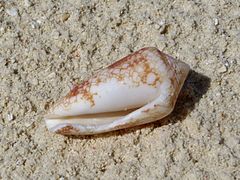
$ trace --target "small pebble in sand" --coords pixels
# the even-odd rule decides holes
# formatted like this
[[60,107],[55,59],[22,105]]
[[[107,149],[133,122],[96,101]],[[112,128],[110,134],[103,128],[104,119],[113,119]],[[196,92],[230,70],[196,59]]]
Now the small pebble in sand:
[[160,27],[162,28],[159,29],[160,34],[165,34],[167,31],[167,27],[168,26],[164,25]]
[[212,100],[209,102],[210,106],[213,106],[214,104],[214,102]]
[[11,16],[13,17],[18,15],[18,10],[15,8],[13,7],[9,9],[6,9],[6,13]]
[[219,23],[218,19],[216,17],[214,20],[214,24],[216,27]]
[[32,21],[31,23],[31,27],[34,29],[40,28],[41,21],[39,20],[35,21]]
[[161,20],[159,23],[160,26],[163,26],[165,24],[165,20]]
[[228,60],[224,61],[224,66],[225,64],[226,68],[229,68],[230,65],[228,61],[226,61]]
[[161,20],[158,24],[159,24],[159,28],[160,34],[164,34],[167,30],[167,28],[165,20]]
[[32,2],[28,0],[24,0],[24,3],[25,7],[30,7],[32,4]]
[[27,127],[27,128],[31,126],[34,122],[34,121],[35,120],[32,119],[28,120],[26,123],[25,121],[25,125],[24,123],[25,127]]
[[51,35],[53,38],[54,39],[58,39],[60,35],[60,33],[58,31],[54,30],[51,34]]
[[155,24],[154,27],[156,29],[160,29],[160,25],[159,24]]
[[2,32],[3,34],[5,30],[4,27],[0,27],[0,35]]
[[68,13],[64,13],[62,16],[62,21],[64,22],[68,20],[70,16],[70,14]]
[[218,69],[218,71],[219,73],[223,73],[227,72],[227,67],[224,65]]
[[14,118],[13,114],[11,113],[10,112],[7,116],[7,120],[10,121],[12,121]]
[[49,79],[51,79],[55,78],[56,74],[53,72],[51,73],[47,76]]

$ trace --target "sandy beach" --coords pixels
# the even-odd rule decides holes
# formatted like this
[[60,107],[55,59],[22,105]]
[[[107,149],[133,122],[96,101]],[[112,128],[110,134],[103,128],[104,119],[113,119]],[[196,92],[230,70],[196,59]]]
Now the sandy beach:
[[[239,79],[240,65],[240,2],[236,0],[198,0],[194,1],[184,0],[120,1],[112,0],[102,1],[98,0],[88,1],[71,0],[67,1],[47,1],[25,0],[15,1],[0,0],[0,155],[0,179],[6,180],[15,179],[57,179],[61,180],[84,179],[123,179],[210,180],[228,180],[240,179],[240,83]],[[43,117],[48,110],[58,99],[66,94],[74,83],[79,83],[115,61],[143,47],[156,47],[162,51],[190,65],[191,69],[180,95],[173,113],[164,119],[145,125],[93,136],[68,137],[52,133],[47,130]]]

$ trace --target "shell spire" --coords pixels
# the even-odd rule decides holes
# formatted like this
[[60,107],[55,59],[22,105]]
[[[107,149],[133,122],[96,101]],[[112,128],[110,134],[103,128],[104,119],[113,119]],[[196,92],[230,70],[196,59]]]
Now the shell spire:
[[114,63],[87,80],[78,85],[75,85],[71,91],[62,99],[53,106],[45,117],[45,121],[49,130],[55,132],[62,134],[75,135],[96,134],[147,123],[158,120],[168,115],[173,109],[180,91],[189,71],[189,66],[183,62],[177,60],[153,47],[148,47],[135,52]]

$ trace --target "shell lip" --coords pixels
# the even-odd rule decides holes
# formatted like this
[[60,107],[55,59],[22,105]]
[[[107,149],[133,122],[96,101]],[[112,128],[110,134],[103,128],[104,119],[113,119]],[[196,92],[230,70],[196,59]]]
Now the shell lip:
[[[145,118],[154,111],[158,111],[157,116],[155,114],[155,120],[158,119],[162,118],[168,115],[172,112],[173,108],[174,107],[170,108],[164,104],[159,103],[157,98],[151,102],[139,108],[137,108],[131,111],[127,111],[126,110],[125,115],[117,117],[116,112],[108,113],[109,117],[114,114],[116,118],[111,121],[112,122],[94,125],[85,125],[79,124],[75,122],[71,123],[58,124],[57,126],[49,127],[48,128],[50,131],[55,132],[59,134],[64,134],[69,135],[67,134],[84,135],[97,134],[107,132],[110,130],[114,130],[121,129],[118,127],[127,128],[125,127],[130,127],[128,123],[139,125],[144,124],[147,122],[143,122],[137,123],[135,118],[140,116],[142,115],[146,116]],[[63,116],[62,115],[61,119],[45,119],[45,120],[48,125],[47,120],[53,121],[58,120],[64,120],[67,118],[75,118],[80,116],[65,117]],[[71,133],[63,131],[61,130],[63,129],[67,129],[64,127],[68,127],[68,129],[71,129]],[[94,115],[84,115],[80,117],[87,116],[96,116],[96,114]],[[153,121],[150,118],[149,122]],[[161,114],[161,112],[165,112]],[[100,115],[102,114],[97,114]]]
[[140,108],[140,107],[137,108],[127,109],[119,111],[107,112],[98,113],[90,114],[84,114],[72,116],[64,116],[52,114],[48,114],[44,116],[44,119],[52,119],[50,120],[59,119],[66,119],[83,118],[91,118],[98,117],[96,118],[109,117],[115,117],[124,116]]

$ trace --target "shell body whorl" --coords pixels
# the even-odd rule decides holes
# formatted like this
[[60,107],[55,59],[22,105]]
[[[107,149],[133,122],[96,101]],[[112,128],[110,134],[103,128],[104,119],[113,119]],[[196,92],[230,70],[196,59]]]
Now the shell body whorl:
[[61,100],[53,106],[45,117],[46,124],[49,130],[62,134],[80,135],[101,133],[151,122],[162,118],[168,115],[173,109],[179,93],[189,71],[189,66],[181,61],[178,61],[155,48],[144,48],[125,57],[109,66],[87,80],[78,85],[75,85],[71,91]]

